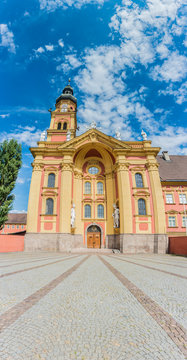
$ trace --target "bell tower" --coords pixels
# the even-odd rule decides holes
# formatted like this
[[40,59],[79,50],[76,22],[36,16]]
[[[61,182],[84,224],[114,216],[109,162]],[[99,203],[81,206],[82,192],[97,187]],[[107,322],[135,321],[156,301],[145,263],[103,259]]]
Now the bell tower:
[[76,114],[77,110],[77,99],[73,95],[73,89],[70,84],[70,79],[69,84],[64,88],[61,95],[56,99],[56,103],[55,105],[56,109],[54,111],[50,111],[51,113],[51,120],[50,127],[47,131],[47,141],[61,142],[72,139],[76,136],[77,122]]

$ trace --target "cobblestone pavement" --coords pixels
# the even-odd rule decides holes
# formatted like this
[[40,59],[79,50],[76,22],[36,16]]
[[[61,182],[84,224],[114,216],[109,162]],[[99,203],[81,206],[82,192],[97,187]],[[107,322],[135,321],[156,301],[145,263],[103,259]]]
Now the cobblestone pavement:
[[171,256],[147,255],[139,255],[129,256],[120,254],[112,255],[88,255],[84,254],[36,253],[0,254],[0,272],[5,276],[0,278],[0,360],[32,360],[36,359],[45,360],[97,360],[180,360],[185,359],[185,314],[187,283],[187,262],[185,258]]

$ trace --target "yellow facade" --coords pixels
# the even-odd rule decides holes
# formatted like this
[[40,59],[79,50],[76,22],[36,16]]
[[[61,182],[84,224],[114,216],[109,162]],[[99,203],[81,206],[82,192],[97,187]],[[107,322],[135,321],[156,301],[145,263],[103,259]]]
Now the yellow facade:
[[[28,218],[26,244],[27,248],[31,247],[31,242],[37,248],[46,248],[46,239],[48,239],[48,249],[50,249],[50,242],[58,238],[62,247],[65,240],[67,249],[74,247],[88,247],[88,233],[93,239],[93,246],[104,248],[117,248],[129,252],[136,252],[134,248],[144,251],[153,252],[155,235],[163,237],[166,233],[164,204],[156,157],[160,149],[152,147],[150,141],[123,141],[107,135],[96,129],[93,122],[91,128],[80,136],[76,136],[77,124],[76,114],[77,104],[73,94],[72,88],[68,85],[64,90],[62,95],[57,99],[55,110],[51,112],[51,121],[46,140],[38,142],[38,147],[31,148],[34,160],[28,207]],[[119,226],[114,225],[114,208],[119,209]],[[92,229],[96,229],[100,237],[100,242],[94,238]],[[72,224],[72,210],[73,206],[75,211]],[[164,245],[168,241],[164,237]],[[45,247],[43,244],[45,234]]]

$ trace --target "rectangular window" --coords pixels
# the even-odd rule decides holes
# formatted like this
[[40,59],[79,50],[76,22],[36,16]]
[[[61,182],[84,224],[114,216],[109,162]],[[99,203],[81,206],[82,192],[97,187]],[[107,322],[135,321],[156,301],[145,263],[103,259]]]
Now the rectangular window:
[[173,195],[171,194],[166,194],[166,203],[168,204],[172,204],[173,202]]
[[179,200],[180,204],[186,204],[187,203],[186,194],[179,194]]
[[15,225],[12,225],[12,229],[16,228],[15,227]]
[[24,227],[24,225],[21,225],[21,229],[25,228]]
[[169,216],[169,227],[176,227],[176,220],[175,216]]
[[7,226],[8,230],[10,226],[8,224]]
[[16,228],[19,229],[19,225],[17,225]]
[[183,216],[182,221],[182,227],[187,227],[187,216]]

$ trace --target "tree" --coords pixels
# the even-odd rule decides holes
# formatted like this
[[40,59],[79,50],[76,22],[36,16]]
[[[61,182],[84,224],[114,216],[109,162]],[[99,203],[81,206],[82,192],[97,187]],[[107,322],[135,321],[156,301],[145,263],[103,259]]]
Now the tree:
[[4,142],[0,144],[0,228],[1,230],[5,222],[8,218],[8,214],[12,207],[12,203],[14,199],[14,195],[11,193],[15,185],[18,173],[22,163],[21,158],[21,145],[17,143],[17,141],[13,139],[9,141],[5,140]]

